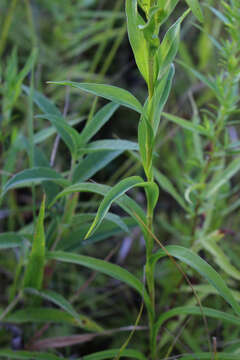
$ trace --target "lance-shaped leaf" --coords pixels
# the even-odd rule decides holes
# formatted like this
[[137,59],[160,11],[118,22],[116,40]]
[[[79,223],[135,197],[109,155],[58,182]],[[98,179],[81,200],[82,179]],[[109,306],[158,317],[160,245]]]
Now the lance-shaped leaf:
[[188,5],[192,11],[193,13],[200,22],[204,22],[204,19],[202,10],[200,5],[199,0],[186,0],[186,1]]
[[164,37],[162,42],[158,49],[157,54],[158,64],[160,75],[164,70],[164,69],[170,65],[172,63],[176,56],[179,47],[180,37],[180,31],[181,23],[186,16],[189,12],[191,10],[187,10],[169,29]]
[[134,54],[135,60],[139,70],[147,83],[148,83],[148,68],[149,56],[148,45],[144,36],[143,32],[139,29],[139,25],[144,25],[144,21],[141,19],[137,9],[137,0],[126,0],[126,11],[127,19],[128,35],[131,46]]
[[40,290],[42,286],[43,275],[44,271],[45,257],[45,237],[44,228],[45,206],[45,196],[44,196],[40,209],[36,225],[33,241],[31,252],[25,273],[24,282],[24,287],[31,287]]
[[[184,263],[187,264],[194,269],[206,279],[210,284],[216,288],[218,292],[230,305],[239,316],[240,314],[240,306],[235,299],[224,281],[218,273],[204,260],[199,256],[190,250],[186,248],[179,246],[169,246],[165,248],[169,254],[174,257],[178,259]],[[160,250],[151,257],[154,264],[156,262],[163,257],[168,256],[167,253],[162,250]]]
[[78,154],[79,153],[89,153],[94,152],[111,150],[114,151],[120,150],[121,151],[138,151],[139,147],[137,143],[131,141],[125,140],[115,140],[107,139],[105,140],[98,140],[90,143],[84,147],[79,148]]
[[[45,96],[39,92],[35,90],[33,92],[33,100],[34,102],[39,108],[42,112],[50,114],[57,116],[62,116],[60,111],[58,109],[54,104],[53,102],[52,102]],[[24,85],[22,87],[24,91],[25,91],[27,95],[30,95],[30,88]]]
[[149,105],[149,109],[153,109],[153,129],[155,136],[157,132],[160,119],[163,109],[167,101],[170,91],[174,74],[175,72],[173,64],[166,73],[161,79],[156,82],[154,94],[152,99]]
[[203,135],[207,136],[211,136],[211,135],[210,131],[206,129],[202,126],[198,124],[192,122],[179,117],[168,113],[163,112],[162,115],[162,116],[166,118],[172,122],[180,126],[185,129],[193,132],[194,133]]
[[[147,236],[147,232],[144,224],[146,224],[146,217],[144,212],[138,204],[132,199],[126,195],[124,195],[115,201],[117,204],[133,218],[140,227],[143,233]],[[96,193],[105,196],[110,191],[111,187],[105,185],[94,183],[87,182],[82,184],[81,182],[70,186],[56,196],[56,198],[52,201],[51,206],[60,198],[74,192],[85,192]]]
[[33,294],[51,302],[58,306],[65,311],[74,318],[77,324],[82,328],[88,329],[88,330],[101,332],[104,329],[86,316],[77,313],[69,301],[66,300],[62,295],[51,290],[48,290],[38,291],[35,289],[27,288],[25,291],[29,293]]
[[149,198],[151,202],[150,208],[154,208],[158,197],[158,188],[156,184],[149,182],[144,182],[142,178],[138,176],[132,176],[121,181],[113,187],[111,189],[105,196],[98,209],[97,214],[85,238],[88,238],[97,228],[99,226],[109,210],[111,205],[115,201],[131,189],[135,187],[144,187],[148,189]]
[[87,123],[79,136],[78,145],[82,145],[87,143],[109,120],[115,112],[118,109],[119,105],[114,103],[110,103],[101,108],[89,122]]
[[101,84],[87,83],[80,83],[68,81],[62,81],[58,82],[48,82],[58,85],[67,85],[92,94],[98,96],[102,97],[109,100],[132,109],[140,113],[142,112],[142,106],[138,100],[131,93],[124,89],[110,85]]
[[73,128],[61,117],[55,115],[49,114],[45,113],[47,114],[36,116],[39,118],[41,118],[49,120],[54,127],[56,128],[57,132],[60,136],[66,145],[69,149],[73,157],[74,156],[75,156],[77,152],[78,145],[79,139],[79,135],[77,131]]
[[51,181],[59,184],[60,185],[64,186],[69,184],[70,183],[66,180],[58,173],[52,169],[45,167],[33,167],[35,168],[24,170],[14,176],[7,182],[3,188],[1,196],[3,196],[11,189],[22,187],[30,186],[33,184],[38,184],[43,182],[44,181]]
[[47,256],[49,260],[50,259],[58,261],[80,265],[105,274],[116,279],[121,281],[127,284],[136,290],[143,298],[147,307],[148,311],[152,314],[152,312],[149,295],[148,295],[146,290],[142,282],[132,274],[123,268],[117,265],[107,262],[103,260],[87,256],[75,254],[76,253],[68,253],[60,251],[56,251],[54,252],[49,252]]

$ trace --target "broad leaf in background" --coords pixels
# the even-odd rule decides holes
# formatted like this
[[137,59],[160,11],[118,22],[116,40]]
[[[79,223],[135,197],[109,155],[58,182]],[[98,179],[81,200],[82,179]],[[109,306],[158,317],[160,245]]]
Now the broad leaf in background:
[[101,84],[87,83],[80,83],[68,81],[51,82],[52,81],[48,83],[59,85],[65,85],[73,87],[92,94],[98,96],[102,97],[109,100],[132,109],[140,113],[142,112],[142,106],[138,100],[129,92],[127,90],[110,85]]
[[45,235],[44,228],[45,206],[45,196],[44,196],[40,209],[35,229],[34,234],[32,247],[25,272],[24,281],[24,287],[31,287],[40,290],[42,286],[43,276],[44,272],[45,258]]
[[10,359],[23,360],[31,360],[35,359],[40,360],[63,360],[63,358],[61,357],[56,356],[52,354],[40,352],[36,352],[20,351],[14,351],[6,349],[7,350],[0,350],[0,356],[6,358]]

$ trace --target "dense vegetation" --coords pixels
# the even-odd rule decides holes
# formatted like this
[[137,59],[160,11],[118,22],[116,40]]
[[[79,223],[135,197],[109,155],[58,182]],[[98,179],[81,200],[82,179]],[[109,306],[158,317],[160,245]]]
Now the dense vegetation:
[[117,0],[113,2],[105,0],[0,0],[0,92],[0,149],[1,153],[0,234],[0,358],[48,360],[71,359],[195,359],[226,360],[239,359],[240,306],[239,229],[240,188],[239,181],[240,160],[239,121],[240,39],[240,0]]

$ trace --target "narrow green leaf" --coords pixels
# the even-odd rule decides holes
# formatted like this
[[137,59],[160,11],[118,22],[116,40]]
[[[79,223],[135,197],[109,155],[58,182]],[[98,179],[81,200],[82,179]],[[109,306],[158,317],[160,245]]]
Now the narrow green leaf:
[[90,143],[86,146],[87,147],[79,148],[79,153],[87,153],[101,151],[113,150],[118,151],[116,150],[125,151],[138,151],[139,149],[138,144],[134,142],[125,140],[111,140],[105,139],[107,140],[98,140]]
[[186,0],[186,1],[188,5],[192,11],[193,13],[200,22],[204,22],[204,18],[202,10],[200,5],[199,0]]
[[35,229],[33,241],[32,248],[25,273],[24,280],[24,287],[31,287],[40,290],[42,286],[43,277],[45,260],[45,235],[44,228],[45,206],[45,196],[44,197],[40,209]]
[[162,115],[163,116],[169,120],[180,126],[185,129],[201,135],[210,136],[210,134],[208,130],[207,130],[202,126],[192,122],[171,114],[163,112]]
[[[212,285],[216,288],[218,292],[231,306],[238,315],[240,315],[240,306],[235,299],[227,286],[224,281],[218,273],[204,260],[199,256],[190,250],[186,248],[179,246],[168,246],[166,248],[170,255],[174,257],[187,264],[194,269],[199,273]],[[152,260],[154,263],[163,257],[166,257],[167,255],[163,250],[159,250],[157,253],[152,256]]]
[[77,144],[81,145],[85,144],[107,123],[115,112],[119,107],[119,105],[114,103],[109,103],[100,109],[92,119],[88,122],[79,136],[79,143]]
[[60,85],[65,85],[73,87],[92,94],[98,96],[102,97],[121,105],[125,106],[134,110],[140,113],[142,112],[142,106],[140,103],[131,93],[124,89],[119,88],[114,86],[102,84],[86,83],[80,83],[68,81],[62,81],[58,82],[48,82],[50,83]]
[[38,184],[43,182],[44,181],[52,181],[58,183],[58,184],[63,186],[68,185],[68,181],[63,178],[60,174],[53,170],[49,168],[45,167],[35,167],[35,168],[24,170],[14,176],[7,182],[3,188],[1,196],[3,196],[11,189],[22,187],[30,186],[33,184]]
[[155,325],[154,330],[155,335],[156,337],[163,323],[169,319],[173,317],[184,315],[193,315],[202,317],[203,314],[208,317],[214,318],[222,321],[222,322],[235,325],[239,327],[240,325],[240,318],[237,317],[226,313],[227,312],[224,312],[209,308],[205,307],[200,308],[195,306],[191,307],[187,306],[182,306],[184,307],[179,307],[175,308],[163,313],[158,319]]
[[139,29],[139,25],[143,25],[144,23],[142,20],[140,23],[140,17],[138,13],[137,6],[137,0],[126,0],[126,9],[127,21],[128,35],[129,39],[134,55],[137,66],[143,77],[148,84],[148,68],[149,56],[148,45],[144,36],[143,32]]
[[189,12],[189,10],[188,10],[171,26],[164,37],[162,42],[158,49],[156,56],[157,56],[158,61],[158,65],[160,73],[163,73],[164,69],[170,65],[174,60],[178,51],[180,40],[180,31],[181,23],[186,16]]
[[[126,195],[123,195],[122,197],[116,200],[116,203],[133,218],[140,227],[143,233],[147,235],[147,233],[144,224],[146,224],[146,219],[144,211],[141,208],[134,200],[130,198]],[[52,205],[60,198],[69,194],[76,192],[90,192],[99,194],[105,196],[110,191],[111,187],[104,185],[95,183],[91,183],[87,182],[88,183],[77,183],[73,185],[68,187],[56,196],[56,197],[51,204]]]
[[18,351],[14,351],[6,349],[7,350],[0,350],[0,356],[5,358],[21,360],[31,360],[35,359],[40,360],[63,360],[63,358],[48,353],[38,352]]
[[61,117],[51,114],[45,113],[47,114],[37,116],[37,118],[41,118],[49,120],[51,123],[56,129],[58,133],[69,149],[73,157],[74,156],[75,156],[77,152],[78,144],[79,140],[79,136],[78,132],[67,123],[61,115]]
[[51,302],[58,306],[65,311],[75,319],[76,324],[77,324],[82,328],[84,328],[93,331],[100,331],[100,332],[104,329],[101,327],[93,321],[84,315],[82,315],[78,314],[70,303],[61,295],[51,290],[48,290],[38,291],[35,289],[28,288],[27,287],[26,292],[33,294]]
[[103,168],[107,166],[109,163],[122,154],[122,151],[118,150],[119,151],[107,151],[95,152],[87,156],[83,160],[82,159],[78,165],[77,164],[73,173],[73,183],[79,182],[81,181],[85,181],[89,179],[99,171]]
[[156,82],[154,94],[150,104],[150,109],[154,109],[153,120],[153,129],[155,136],[157,132],[160,119],[163,109],[167,101],[170,92],[175,71],[173,64],[166,73],[161,79]]
[[119,349],[110,349],[112,350],[107,350],[95,353],[94,353],[90,355],[83,356],[83,360],[97,360],[112,359],[116,357],[119,353],[121,350],[121,357],[128,358],[132,358],[140,360],[146,360],[146,358],[143,354],[136,350],[132,349],[127,349],[123,350]]
[[151,308],[150,299],[144,286],[140,280],[139,280],[133,275],[129,272],[123,268],[117,265],[98,259],[86,256],[76,254],[72,253],[67,253],[59,251],[49,252],[47,256],[50,259],[80,265],[105,274],[116,279],[121,281],[127,284],[133,288],[142,296],[149,311],[152,312]]
[[214,179],[209,185],[207,188],[205,195],[208,199],[209,198],[223,185],[231,179],[240,169],[240,158],[238,157],[237,157],[229,164],[223,172],[221,172],[219,176],[215,178]]
[[[39,108],[42,112],[50,114],[57,116],[62,116],[60,111],[58,109],[49,99],[39,92],[35,90],[33,92],[33,100],[34,102]],[[24,85],[22,87],[26,94],[29,95],[30,95],[30,88]]]
[[0,234],[0,250],[9,249],[22,246],[24,242],[24,238],[23,236],[13,232],[5,232],[7,233]]
[[[115,201],[131,189],[135,187],[146,187],[150,192],[151,200],[151,205],[153,208],[156,204],[156,202],[158,195],[158,189],[156,184],[148,182],[144,182],[141,177],[137,176],[133,176],[122,180],[117,184],[113,187],[109,191],[105,196],[100,205],[98,209],[97,214],[85,238],[88,238],[90,234],[94,232],[100,224],[106,215],[109,210],[111,205]],[[152,189],[153,186],[153,191]]]

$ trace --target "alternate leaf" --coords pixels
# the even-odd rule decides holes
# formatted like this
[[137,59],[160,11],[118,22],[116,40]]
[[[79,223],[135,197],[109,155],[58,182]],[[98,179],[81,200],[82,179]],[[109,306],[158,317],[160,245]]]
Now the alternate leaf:
[[106,151],[110,150],[115,151],[119,150],[123,152],[124,151],[138,151],[139,147],[137,143],[131,141],[123,140],[114,140],[109,139],[104,140],[98,140],[90,143],[85,147],[80,147],[78,153],[86,153],[102,151]]
[[161,44],[158,49],[156,54],[158,61],[158,65],[160,74],[162,74],[165,68],[169,66],[173,61],[175,58],[178,51],[180,40],[180,31],[181,23],[186,16],[189,12],[189,10],[188,10],[169,28],[161,43]]
[[148,84],[148,70],[149,54],[148,45],[144,36],[143,32],[139,29],[139,25],[144,25],[143,19],[142,22],[139,13],[138,15],[137,4],[137,0],[126,0],[126,9],[127,21],[128,35],[129,39],[134,55],[137,66],[143,77]]
[[[124,195],[115,201],[117,204],[133,218],[140,227],[144,235],[148,235],[144,224],[146,224],[146,217],[144,212],[140,206],[132,199],[126,195]],[[105,196],[110,191],[111,187],[105,185],[94,183],[86,182],[88,183],[77,183],[69,187],[65,188],[65,190],[58,194],[51,204],[52,205],[60,198],[69,194],[76,192],[90,192],[99,194]]]
[[163,112],[162,115],[163,116],[169,120],[180,126],[185,129],[201,135],[209,136],[211,135],[209,131],[202,126],[192,122],[171,114]]
[[152,311],[150,303],[150,299],[145,288],[141,281],[132,274],[123,268],[115,264],[110,263],[103,260],[98,259],[87,256],[71,253],[67,253],[59,251],[49,252],[47,258],[58,261],[80,265],[105,274],[116,279],[121,281],[127,284],[136,290],[143,298],[148,310],[152,315]]
[[[150,199],[150,206],[155,207],[158,196],[158,190],[157,186],[153,183],[148,182],[144,182],[141,177],[137,176],[132,176],[124,179],[114,186],[109,191],[105,196],[100,205],[98,209],[97,214],[85,238],[88,238],[90,234],[91,234],[95,231],[102,221],[106,215],[110,208],[111,204],[131,189],[135,187],[144,187],[148,188]],[[151,188],[154,187],[154,190]]]
[[174,74],[175,72],[173,64],[166,73],[161,79],[156,82],[154,94],[150,102],[149,107],[149,108],[151,112],[153,108],[153,129],[155,136],[157,132],[160,119],[163,109],[167,101],[170,91]]
[[44,197],[40,209],[35,229],[32,247],[31,252],[26,269],[24,279],[24,287],[31,287],[40,290],[42,286],[43,277],[45,260],[45,237],[44,228],[45,206],[45,196]]
[[58,82],[48,82],[57,85],[65,85],[73,87],[92,94],[98,96],[102,97],[121,105],[125,106],[134,110],[140,113],[142,112],[142,106],[138,100],[129,92],[127,90],[110,85],[101,84],[87,83],[80,83],[68,81],[62,81]]

